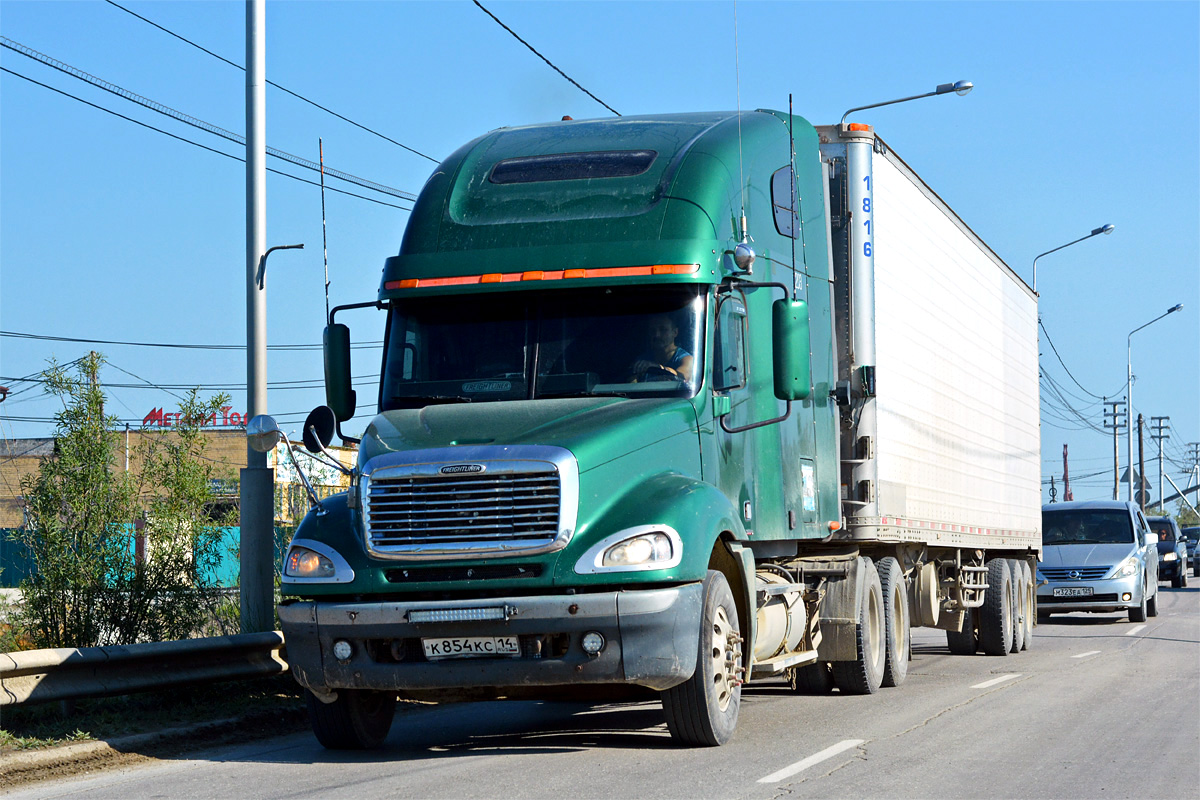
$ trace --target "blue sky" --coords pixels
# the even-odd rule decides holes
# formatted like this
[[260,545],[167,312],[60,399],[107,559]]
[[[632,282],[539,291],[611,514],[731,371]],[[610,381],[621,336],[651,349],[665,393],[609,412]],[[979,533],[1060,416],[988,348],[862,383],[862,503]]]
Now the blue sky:
[[[1038,278],[1043,321],[1066,369],[1042,337],[1042,368],[1082,419],[1043,386],[1043,475],[1062,477],[1062,445],[1068,443],[1076,498],[1110,496],[1113,440],[1103,432],[1100,396],[1124,394],[1127,334],[1179,302],[1185,308],[1133,336],[1135,413],[1170,417],[1167,470],[1178,482],[1186,475],[1188,443],[1200,441],[1200,54],[1200,4],[1193,2],[833,2],[739,2],[736,7],[741,106],[784,108],[792,92],[796,113],[817,124],[833,123],[850,107],[920,93],[961,78],[976,83],[970,96],[934,98],[859,114],[1028,282],[1034,256],[1112,222],[1117,230],[1041,259]],[[24,334],[131,342],[239,345],[245,338],[244,165],[86,106],[8,73],[0,73],[0,330]],[[435,159],[496,127],[609,114],[525,48],[470,1],[446,2],[272,2],[267,5],[267,78]],[[734,108],[738,102],[732,2],[485,2],[486,7],[574,79],[623,115]],[[0,1],[0,35],[99,78],[234,133],[245,133],[243,73],[105,2],[18,2]],[[273,254],[268,274],[268,342],[317,345],[324,313],[320,194],[312,185],[268,175],[268,244],[306,243],[306,250]],[[267,89],[267,144],[314,161],[322,137],[327,166],[415,194],[434,164],[275,89]],[[137,424],[151,409],[177,403],[170,391],[149,386],[230,386],[234,410],[244,410],[245,356],[235,351],[95,345],[110,361],[101,378],[111,386],[109,412]],[[408,214],[395,208],[331,192],[326,198],[331,304],[373,300],[384,258],[397,252]],[[87,353],[88,343],[0,337],[0,382],[15,391],[0,407],[0,437],[49,436],[56,402],[19,379]],[[121,5],[239,64],[244,63],[244,4],[235,2],[131,2]],[[0,66],[183,137],[240,157],[242,148],[119,98],[5,48]],[[287,381],[320,382],[320,352],[271,350],[269,408],[290,432],[324,396],[318,388],[290,388]],[[372,397],[379,349],[355,350],[360,398]],[[358,343],[382,338],[375,319],[348,319]],[[330,180],[331,185],[392,203],[396,199]],[[311,179],[314,175],[269,158],[268,165]],[[345,427],[360,431],[366,414]]]

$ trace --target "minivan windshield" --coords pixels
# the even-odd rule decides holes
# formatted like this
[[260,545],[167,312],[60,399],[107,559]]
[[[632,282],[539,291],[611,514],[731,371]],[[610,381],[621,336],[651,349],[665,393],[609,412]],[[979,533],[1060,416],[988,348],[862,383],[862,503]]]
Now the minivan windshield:
[[1175,542],[1175,527],[1168,522],[1149,521],[1149,525],[1152,532],[1158,534],[1160,542],[1166,541]]
[[1129,513],[1121,509],[1075,509],[1071,510],[1043,510],[1043,545],[1133,543],[1135,538]]
[[651,397],[692,397],[700,386],[708,286],[688,285],[621,287],[423,297],[393,301],[389,317],[381,401],[381,410],[416,408],[432,404],[594,396]]

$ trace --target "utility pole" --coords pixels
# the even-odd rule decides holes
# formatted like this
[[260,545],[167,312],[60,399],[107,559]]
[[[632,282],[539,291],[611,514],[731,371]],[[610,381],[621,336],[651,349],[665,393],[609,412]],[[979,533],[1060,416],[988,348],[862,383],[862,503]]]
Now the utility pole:
[[1166,514],[1162,498],[1165,497],[1163,475],[1163,440],[1169,438],[1169,433],[1164,432],[1169,426],[1169,416],[1150,417],[1152,432],[1150,436],[1158,442],[1159,502],[1159,514]]
[[1143,428],[1144,422],[1143,416],[1140,412],[1137,417],[1138,459],[1138,473],[1137,477],[1138,489],[1135,499],[1142,511],[1145,511],[1145,502],[1146,498],[1144,470]]
[[[266,241],[265,186],[265,0],[246,0],[246,226],[247,368],[247,419],[267,413],[266,368],[266,306],[265,281],[260,286],[257,276]],[[240,554],[241,628],[244,633],[268,631],[273,628],[274,474],[268,466],[266,454],[257,452],[247,444],[247,467],[240,472]]]
[[1113,500],[1119,500],[1119,484],[1120,486],[1118,435],[1120,429],[1126,424],[1122,417],[1125,412],[1125,400],[1108,401],[1105,397],[1104,404],[1112,407],[1111,413],[1108,409],[1104,409],[1104,428],[1113,430],[1114,475]]
[[1063,449],[1063,473],[1064,495],[1064,502],[1069,502],[1073,501],[1073,494],[1070,487],[1069,479],[1068,456],[1068,445],[1064,442]]
[[1188,488],[1190,489],[1194,483],[1200,483],[1200,442],[1193,442],[1186,445],[1192,450],[1190,457],[1193,463],[1189,471]]

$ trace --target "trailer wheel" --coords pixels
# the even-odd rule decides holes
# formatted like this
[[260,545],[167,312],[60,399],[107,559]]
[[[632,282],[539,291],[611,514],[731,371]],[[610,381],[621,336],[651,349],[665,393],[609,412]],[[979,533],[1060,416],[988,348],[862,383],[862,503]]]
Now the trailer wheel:
[[1012,558],[1008,563],[1010,572],[1012,607],[1010,611],[1012,630],[1010,653],[1018,653],[1024,648],[1025,622],[1027,612],[1023,573],[1020,567],[1020,562]]
[[842,692],[852,694],[871,694],[877,691],[882,683],[885,662],[886,640],[884,601],[878,571],[869,558],[863,558],[865,584],[855,629],[857,657],[852,661],[832,661],[832,673],[835,684]]
[[1012,578],[1007,559],[995,558],[987,562],[989,587],[986,592],[980,618],[980,646],[987,655],[1005,656],[1010,652],[1012,645]]
[[358,750],[378,748],[386,738],[393,720],[396,698],[395,694],[365,690],[353,690],[341,689],[335,702],[326,704],[317,699],[311,691],[306,691],[309,718],[316,738],[325,748],[335,750]]
[[682,684],[659,693],[672,739],[684,744],[706,746],[723,745],[732,738],[736,726],[740,704],[742,677],[742,641],[734,598],[724,574],[709,569],[703,585],[704,600],[701,629],[699,633],[697,665],[693,676]]
[[880,560],[877,565],[884,607],[885,636],[886,640],[884,669],[881,684],[886,687],[897,687],[906,679],[911,635],[907,587],[899,562],[892,556]]
[[1034,583],[1032,570],[1027,561],[1019,561],[1022,579],[1021,584],[1021,591],[1025,597],[1026,615],[1024,622],[1024,638],[1021,650],[1030,650],[1034,634],[1034,617],[1036,606],[1036,588]]
[[835,688],[829,662],[817,662],[812,664],[794,668],[788,671],[788,680],[790,688],[798,694],[813,695],[821,695],[828,694]]
[[979,647],[975,627],[975,609],[969,608],[964,611],[963,627],[961,631],[947,630],[947,645],[952,655],[974,655]]

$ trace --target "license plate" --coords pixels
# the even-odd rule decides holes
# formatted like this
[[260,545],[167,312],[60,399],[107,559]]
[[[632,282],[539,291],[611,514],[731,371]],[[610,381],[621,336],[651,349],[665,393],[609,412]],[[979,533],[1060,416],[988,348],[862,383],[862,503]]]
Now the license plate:
[[503,636],[501,637],[460,637],[422,638],[422,644],[426,658],[430,660],[453,658],[512,656],[520,655],[520,644],[517,636]]
[[1066,587],[1064,588],[1053,588],[1053,596],[1058,597],[1085,597],[1093,595],[1093,587]]

